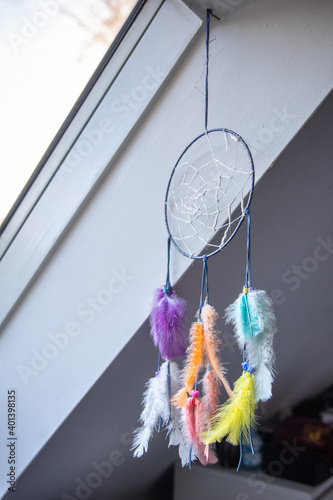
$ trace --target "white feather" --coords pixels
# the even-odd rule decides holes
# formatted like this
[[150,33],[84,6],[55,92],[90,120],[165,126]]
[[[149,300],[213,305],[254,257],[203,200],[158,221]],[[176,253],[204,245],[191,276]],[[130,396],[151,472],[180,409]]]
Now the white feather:
[[276,319],[273,308],[273,304],[267,293],[263,290],[256,290],[248,293],[248,297],[249,307],[253,313],[258,319],[258,323],[260,334],[247,340],[246,347],[249,364],[256,369],[255,376],[255,383],[256,401],[260,400],[265,401],[271,398],[272,394],[272,385],[274,380],[275,372],[274,368],[275,360],[274,347],[273,343],[274,337],[277,331]]
[[[176,446],[180,444],[183,439],[181,431],[180,418],[180,410],[171,404],[171,412],[170,419],[167,426],[167,435],[169,439],[169,446]],[[180,372],[177,364],[173,362],[170,365],[170,379],[171,397],[175,394],[178,388],[179,380],[179,376]]]
[[[183,442],[179,444],[178,452],[179,454],[180,460],[181,458],[182,467],[184,467],[189,464],[190,460],[189,458],[190,452],[190,445],[184,441]],[[192,461],[196,458],[193,454],[193,449],[191,452],[191,461]]]
[[242,293],[235,302],[228,307],[226,311],[226,321],[231,322],[234,326],[236,340],[241,350],[246,344],[246,358],[250,366],[255,369],[255,382],[256,400],[266,401],[272,396],[272,385],[275,373],[274,368],[275,358],[273,344],[273,338],[277,331],[276,318],[273,309],[273,304],[267,293],[263,290],[251,290],[247,295],[248,305],[251,319],[255,325],[254,332],[254,336],[245,339],[242,317],[240,312],[241,308]]
[[183,426],[183,422],[181,416],[182,409],[173,406],[172,409],[171,418],[167,427],[168,434],[169,438],[169,446],[178,446],[178,451],[181,462],[183,467],[189,464],[190,443],[186,440]]
[[171,397],[173,396],[178,389],[179,383],[180,371],[177,363],[173,361],[171,362],[170,363],[170,387]]
[[[160,368],[159,374],[148,381],[146,385],[146,389],[143,395],[143,402],[142,400],[143,409],[139,421],[143,425],[135,430],[132,448],[134,457],[141,457],[145,451],[147,452],[149,441],[158,427],[160,417],[161,418],[161,422],[164,426],[168,421],[169,417],[168,377],[168,362],[164,362]],[[170,363],[170,376],[173,371],[172,365],[176,363]]]
[[[187,442],[184,436],[183,422],[181,415],[181,409],[172,405],[171,408],[171,413],[170,420],[167,426],[167,433],[169,440],[168,446],[178,446],[178,451],[181,462],[183,467],[189,464],[189,459],[190,443]],[[176,393],[178,388],[180,371],[176,363],[170,363],[170,371],[171,393],[173,396]]]

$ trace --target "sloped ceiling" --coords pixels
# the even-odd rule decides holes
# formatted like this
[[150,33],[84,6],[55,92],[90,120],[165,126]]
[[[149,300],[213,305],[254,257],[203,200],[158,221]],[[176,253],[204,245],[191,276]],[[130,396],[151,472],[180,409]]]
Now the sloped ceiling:
[[[253,281],[256,288],[266,289],[274,298],[279,330],[276,340],[277,372],[273,399],[261,408],[261,415],[268,416],[324,389],[333,383],[331,356],[333,346],[331,277],[333,269],[333,202],[332,134],[333,98],[332,93],[312,118],[296,136],[256,187],[252,208]],[[17,487],[24,500],[57,500],[66,492],[69,498],[76,498],[76,478],[86,481],[87,476],[96,471],[96,464],[114,459],[113,472],[95,489],[80,497],[101,500],[170,498],[168,489],[169,475],[161,482],[158,493],[154,492],[154,484],[160,480],[177,457],[176,450],[167,448],[163,433],[154,439],[147,454],[140,459],[133,459],[130,450],[130,436],[140,412],[140,401],[145,381],[155,373],[157,354],[149,337],[149,330],[146,322],[55,434],[20,478]],[[236,298],[243,285],[245,262],[245,227],[226,249],[209,263],[211,302],[223,316],[223,309]],[[199,297],[201,269],[199,264],[193,264],[176,286],[177,292],[188,300],[190,318],[195,314]],[[228,365],[230,382],[239,375],[241,358],[237,348],[232,342],[230,328],[226,328],[221,320],[222,339],[226,345],[222,357]],[[12,498],[7,494],[5,500]]]

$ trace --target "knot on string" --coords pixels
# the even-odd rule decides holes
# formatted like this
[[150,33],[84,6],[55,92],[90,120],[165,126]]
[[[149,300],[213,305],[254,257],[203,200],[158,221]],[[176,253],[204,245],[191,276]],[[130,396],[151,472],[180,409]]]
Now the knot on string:
[[215,15],[212,10],[213,9],[207,9],[206,12],[208,15],[214,17],[215,19],[220,20],[220,18]]
[[250,366],[249,365],[247,362],[243,362],[242,365],[243,371],[248,372],[251,376],[254,371],[254,368]]

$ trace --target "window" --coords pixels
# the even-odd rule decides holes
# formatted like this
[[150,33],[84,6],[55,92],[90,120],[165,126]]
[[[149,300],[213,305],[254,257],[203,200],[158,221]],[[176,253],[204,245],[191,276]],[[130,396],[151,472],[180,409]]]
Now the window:
[[73,0],[69,3],[63,0],[24,0],[19,2],[11,2],[7,1],[0,24],[0,42],[2,53],[3,76],[0,83],[1,107],[2,166],[0,181],[0,225],[24,186],[92,74],[135,4],[135,0],[87,0],[83,3],[78,0]]

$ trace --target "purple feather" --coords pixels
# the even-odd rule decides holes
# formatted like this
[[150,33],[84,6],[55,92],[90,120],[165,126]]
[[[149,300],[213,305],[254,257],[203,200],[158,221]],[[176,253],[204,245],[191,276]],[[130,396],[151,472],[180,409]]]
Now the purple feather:
[[150,317],[151,333],[155,345],[159,347],[162,358],[170,361],[174,359],[185,355],[186,349],[187,336],[184,322],[187,304],[185,300],[177,297],[176,293],[171,288],[167,289],[163,288],[155,291]]

